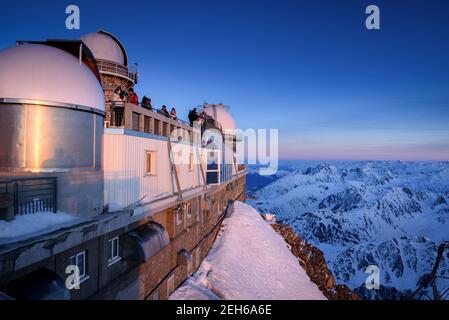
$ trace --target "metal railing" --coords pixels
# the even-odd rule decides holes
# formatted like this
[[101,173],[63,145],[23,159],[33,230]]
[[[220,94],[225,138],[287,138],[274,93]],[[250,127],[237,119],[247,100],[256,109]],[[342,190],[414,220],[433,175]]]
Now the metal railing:
[[38,212],[57,212],[57,178],[53,177],[47,178],[25,178],[0,181],[0,203],[1,205],[0,210],[13,212],[14,216],[21,215],[30,214]]
[[137,83],[137,69],[134,67],[127,67],[117,63],[111,61],[101,60],[97,60],[97,64],[99,72],[105,73],[122,76],[130,80],[135,83]]
[[150,109],[129,103],[113,102],[111,105],[111,118],[109,126],[123,128],[130,130],[144,132],[167,137],[170,137],[173,130],[178,129],[180,134],[182,134],[182,140],[187,141],[187,132],[190,140],[193,140],[193,129],[190,124],[180,119],[172,119],[171,117],[164,115],[159,109]]

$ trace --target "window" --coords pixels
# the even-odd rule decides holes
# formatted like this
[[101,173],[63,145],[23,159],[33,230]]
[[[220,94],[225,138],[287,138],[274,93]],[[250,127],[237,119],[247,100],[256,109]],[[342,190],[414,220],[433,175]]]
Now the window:
[[168,137],[170,136],[169,129],[170,124],[168,123],[162,122],[163,130],[163,131],[162,135]]
[[121,258],[119,255],[119,237],[114,237],[107,242],[109,242],[108,261],[108,266],[110,266],[121,260]]
[[146,154],[146,174],[149,175],[156,175],[156,152],[154,151],[147,151]]
[[134,112],[132,114],[132,130],[137,131],[139,131],[139,121],[140,115],[138,113]]
[[196,251],[195,252],[195,256],[196,268],[199,268],[201,263],[201,254],[200,247],[197,247]]
[[149,133],[151,132],[151,118],[147,116],[144,116],[144,132]]
[[174,275],[172,275],[168,278],[167,283],[167,295],[169,296],[173,293],[175,288],[175,283],[174,285],[175,280]]
[[83,251],[79,253],[70,257],[70,265],[78,267],[79,275],[79,283],[81,283],[89,278],[89,277],[86,273],[87,264],[86,257],[86,251]]
[[187,276],[191,276],[193,272],[193,258],[192,258],[188,260],[187,263]]
[[182,224],[183,220],[182,219],[182,214],[183,208],[181,205],[179,206],[175,209],[176,219],[176,225],[178,225]]
[[156,119],[154,119],[154,133],[155,135],[159,135],[161,134],[160,129],[160,120]]
[[185,210],[187,218],[188,219],[190,219],[192,215],[191,214],[191,205],[190,203],[186,203],[185,206]]

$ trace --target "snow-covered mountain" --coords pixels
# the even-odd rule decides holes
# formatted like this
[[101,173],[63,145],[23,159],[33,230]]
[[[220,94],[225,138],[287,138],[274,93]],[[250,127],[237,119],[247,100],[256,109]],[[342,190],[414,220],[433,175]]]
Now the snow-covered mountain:
[[[395,162],[333,162],[335,163],[306,165],[299,163],[295,169],[283,174],[272,182],[253,193],[257,199],[248,201],[261,212],[275,213],[278,219],[293,226],[302,237],[323,251],[329,266],[339,284],[346,284],[368,298],[403,298],[417,288],[420,278],[430,272],[436,257],[438,245],[444,241],[449,241],[449,162],[427,163]],[[364,283],[369,274],[364,272],[369,265],[378,265],[380,272],[382,290],[365,290]],[[439,273],[449,275],[449,259],[445,259]]]

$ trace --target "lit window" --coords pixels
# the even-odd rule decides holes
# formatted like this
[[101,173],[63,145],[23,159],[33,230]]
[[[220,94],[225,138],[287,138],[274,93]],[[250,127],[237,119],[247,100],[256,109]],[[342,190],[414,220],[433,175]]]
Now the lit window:
[[117,262],[121,260],[121,258],[119,255],[119,237],[115,237],[109,240],[108,263],[108,266],[110,266]]
[[146,154],[146,174],[149,175],[156,175],[156,152],[154,151],[147,151]]

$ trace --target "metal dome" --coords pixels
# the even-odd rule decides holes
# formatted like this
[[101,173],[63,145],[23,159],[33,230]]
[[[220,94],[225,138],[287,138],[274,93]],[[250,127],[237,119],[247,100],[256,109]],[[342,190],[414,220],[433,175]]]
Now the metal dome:
[[223,131],[228,130],[236,130],[237,128],[236,122],[231,114],[226,108],[223,104],[205,104],[203,108],[206,113],[211,116],[217,121],[221,124]]
[[81,39],[89,48],[97,60],[105,60],[114,62],[123,65],[127,66],[128,63],[127,54],[124,47],[118,39],[113,35],[105,31],[100,30],[100,31],[92,33],[87,34],[81,37]]
[[0,51],[0,98],[48,101],[48,102],[70,104],[92,108],[105,111],[104,95],[101,85],[89,68],[69,53],[53,47],[37,44],[23,44]]

